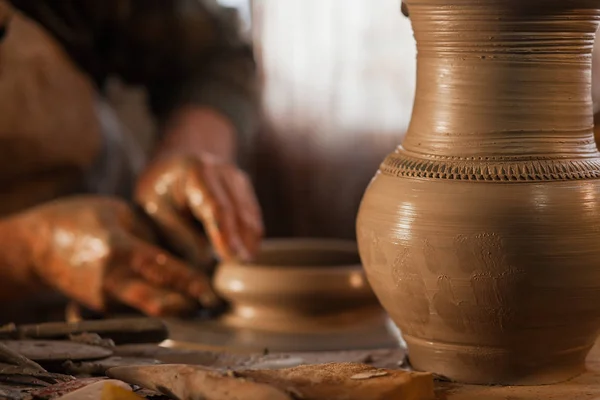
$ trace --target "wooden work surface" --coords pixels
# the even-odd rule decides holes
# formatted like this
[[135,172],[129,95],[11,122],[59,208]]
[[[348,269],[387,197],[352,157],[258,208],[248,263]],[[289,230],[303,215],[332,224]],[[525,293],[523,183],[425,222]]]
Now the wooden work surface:
[[461,385],[446,383],[440,383],[437,385],[439,390],[438,396],[438,400],[593,400],[600,399],[600,340],[596,345],[589,355],[587,363],[588,372],[575,379],[564,383],[552,385],[532,387],[488,387]]
[[[587,362],[588,372],[568,382],[552,385],[532,387],[490,387],[463,385],[452,383],[436,382],[437,400],[600,400],[600,340],[591,352]],[[339,352],[338,357],[332,357],[332,353],[325,355],[325,353],[303,353],[270,356],[231,354],[212,351],[205,351],[159,348],[152,346],[130,346],[127,355],[148,356],[157,358],[164,362],[198,364],[215,367],[234,366],[253,366],[282,359],[299,357],[310,363],[319,363],[321,354],[329,361],[346,362],[360,362],[369,359],[371,363],[378,367],[391,368],[397,367],[398,360],[402,358],[403,354],[401,350],[360,351],[352,352]]]

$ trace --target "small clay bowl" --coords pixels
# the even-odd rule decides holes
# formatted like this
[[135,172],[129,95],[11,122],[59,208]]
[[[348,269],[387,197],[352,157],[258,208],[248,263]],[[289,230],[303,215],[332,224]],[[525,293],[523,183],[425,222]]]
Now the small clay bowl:
[[326,239],[278,239],[265,241],[255,262],[251,264],[224,263],[218,267],[214,280],[215,290],[232,306],[222,320],[227,325],[274,331],[321,332],[333,329],[345,329],[358,325],[381,324],[386,317],[368,283],[360,262],[356,244],[352,242]]

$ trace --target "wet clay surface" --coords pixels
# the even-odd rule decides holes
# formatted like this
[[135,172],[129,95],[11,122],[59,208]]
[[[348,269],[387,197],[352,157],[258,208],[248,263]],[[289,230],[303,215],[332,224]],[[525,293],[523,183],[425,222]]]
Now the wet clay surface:
[[461,0],[448,7],[446,1],[407,1],[419,49],[417,94],[412,122],[403,145],[387,158],[365,195],[358,218],[359,247],[370,284],[384,306],[405,335],[413,366],[457,381],[485,384],[534,384],[564,381],[584,372],[584,358],[594,342],[600,325],[600,263],[599,233],[600,159],[593,140],[591,88],[591,53],[600,3],[585,1],[543,3],[545,7],[521,7],[522,2]]

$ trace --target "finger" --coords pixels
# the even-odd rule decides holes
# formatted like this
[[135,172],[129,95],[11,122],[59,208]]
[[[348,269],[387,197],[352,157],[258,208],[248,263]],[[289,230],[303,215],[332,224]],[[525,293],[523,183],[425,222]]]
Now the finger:
[[185,188],[186,194],[191,212],[202,222],[213,246],[221,258],[228,261],[238,258],[245,260],[249,259],[249,254],[242,241],[237,227],[234,207],[221,181],[215,165],[203,165],[202,168],[194,168],[190,173]]
[[261,234],[264,234],[264,229],[262,213],[254,188],[247,174],[232,166],[230,166],[231,174],[233,177],[231,186],[232,194],[239,201],[240,209],[245,210],[243,220],[250,226],[252,230]]
[[154,286],[124,268],[121,270],[113,272],[106,277],[105,285],[105,289],[108,295],[116,300],[141,311],[148,315],[157,317],[166,316],[179,315],[187,313],[194,309],[196,302],[178,293],[160,288]]
[[243,172],[232,166],[228,166],[221,170],[221,178],[224,186],[233,202],[236,214],[238,228],[245,246],[248,250],[251,256],[256,256],[264,231],[262,220],[262,214],[252,186],[248,177]]
[[205,266],[210,264],[212,258],[208,241],[202,235],[198,233],[196,228],[171,204],[164,198],[144,201],[143,206],[147,214],[154,222],[159,227],[162,234],[172,249],[179,253],[185,260],[196,266]]
[[219,306],[221,302],[212,289],[208,277],[202,273],[194,269],[158,248],[152,245],[137,239],[133,238],[132,248],[130,252],[129,266],[131,270],[155,286],[175,291],[191,297],[207,308],[214,308]]

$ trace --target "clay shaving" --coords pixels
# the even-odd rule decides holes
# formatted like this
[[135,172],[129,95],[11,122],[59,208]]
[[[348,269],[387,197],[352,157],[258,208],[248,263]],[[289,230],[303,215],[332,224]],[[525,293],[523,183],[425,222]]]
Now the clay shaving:
[[388,375],[388,372],[384,371],[375,371],[371,372],[365,372],[357,374],[354,375],[349,378],[351,379],[358,380],[362,380],[374,378]]

